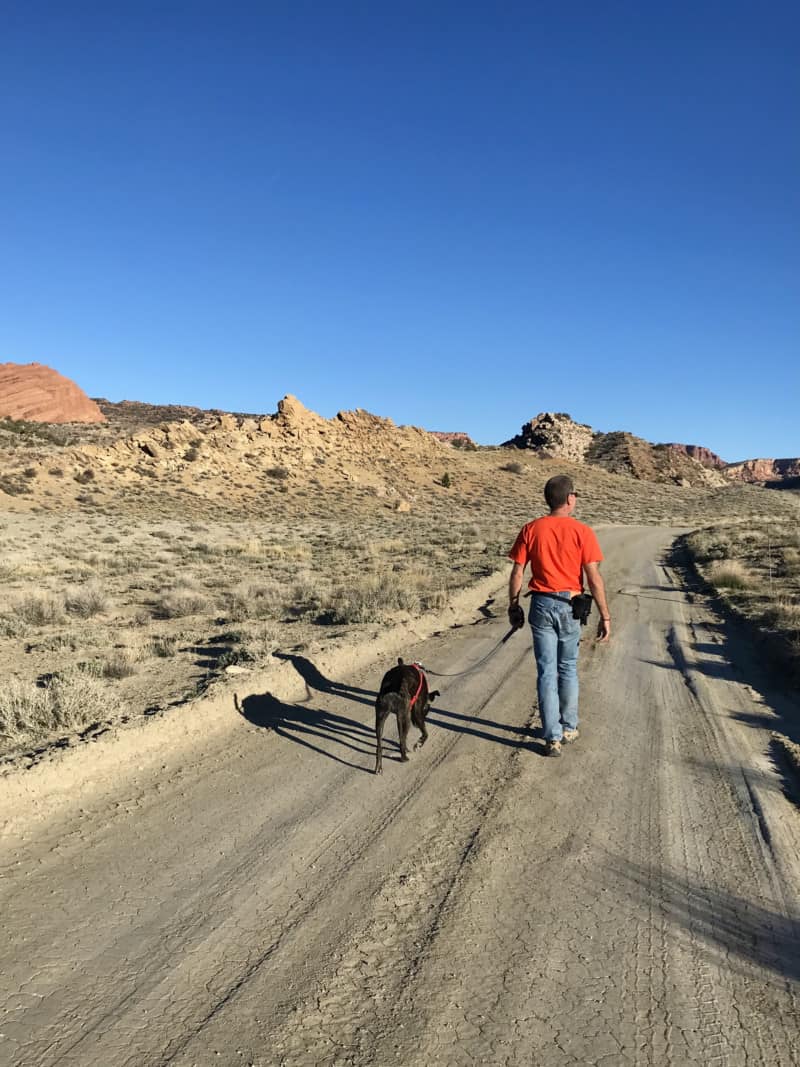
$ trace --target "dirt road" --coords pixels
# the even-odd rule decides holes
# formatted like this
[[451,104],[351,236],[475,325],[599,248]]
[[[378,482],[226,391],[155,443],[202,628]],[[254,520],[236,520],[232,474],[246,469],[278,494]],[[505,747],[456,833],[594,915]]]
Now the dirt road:
[[[24,837],[3,842],[0,1061],[18,1067],[164,1067],[168,1065],[537,1065],[788,1065],[800,1063],[800,820],[765,753],[775,709],[787,711],[751,659],[662,561],[672,537],[664,530],[620,528],[602,531],[615,629],[612,645],[582,647],[582,738],[558,760],[545,758],[536,730],[533,662],[527,630],[515,636],[480,672],[435,680],[443,694],[431,713],[429,745],[402,766],[393,747],[380,779],[371,775],[373,695],[385,665],[333,685],[298,659],[310,685],[308,701],[291,705],[251,695],[227,732],[199,751],[165,752],[163,771],[131,774]],[[496,617],[446,633],[409,652],[441,671],[458,672],[482,657],[506,630],[502,594]]]

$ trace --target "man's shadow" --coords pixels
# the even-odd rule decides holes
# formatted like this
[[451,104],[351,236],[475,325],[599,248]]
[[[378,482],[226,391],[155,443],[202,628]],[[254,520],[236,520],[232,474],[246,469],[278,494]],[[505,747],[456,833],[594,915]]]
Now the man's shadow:
[[277,651],[272,654],[277,659],[290,662],[305,683],[307,692],[307,700],[311,700],[311,690],[313,689],[325,694],[343,697],[352,701],[369,705],[375,704],[376,692],[338,682],[328,678],[307,658],[299,655]]

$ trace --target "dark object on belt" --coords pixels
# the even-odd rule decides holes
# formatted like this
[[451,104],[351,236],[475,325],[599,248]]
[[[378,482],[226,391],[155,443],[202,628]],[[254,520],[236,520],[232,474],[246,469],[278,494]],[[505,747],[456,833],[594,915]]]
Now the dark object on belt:
[[573,617],[583,626],[587,625],[593,601],[592,595],[587,593],[578,594],[569,599],[556,593],[553,593],[534,590],[532,596],[542,596],[570,603]]

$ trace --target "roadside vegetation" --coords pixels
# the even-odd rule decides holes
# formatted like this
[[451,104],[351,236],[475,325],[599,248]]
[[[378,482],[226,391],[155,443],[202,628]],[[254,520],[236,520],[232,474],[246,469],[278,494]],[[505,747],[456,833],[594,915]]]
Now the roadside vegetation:
[[[729,609],[752,624],[763,636],[774,660],[784,666],[792,678],[800,680],[800,523],[785,518],[744,523],[719,523],[693,533],[685,540],[698,572],[720,597]],[[782,734],[775,731],[773,739],[796,774],[800,775],[800,746]]]

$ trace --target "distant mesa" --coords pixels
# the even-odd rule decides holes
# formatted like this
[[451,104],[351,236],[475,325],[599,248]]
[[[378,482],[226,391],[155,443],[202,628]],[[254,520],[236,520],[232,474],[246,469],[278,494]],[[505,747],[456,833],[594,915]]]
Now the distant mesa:
[[728,464],[725,469],[726,476],[731,480],[752,483],[763,483],[773,485],[784,483],[795,482],[800,476],[800,458],[767,459],[746,460],[741,462]]
[[43,423],[103,423],[107,419],[96,403],[92,400],[73,382],[49,367],[35,362],[30,364],[0,363],[0,417]]

